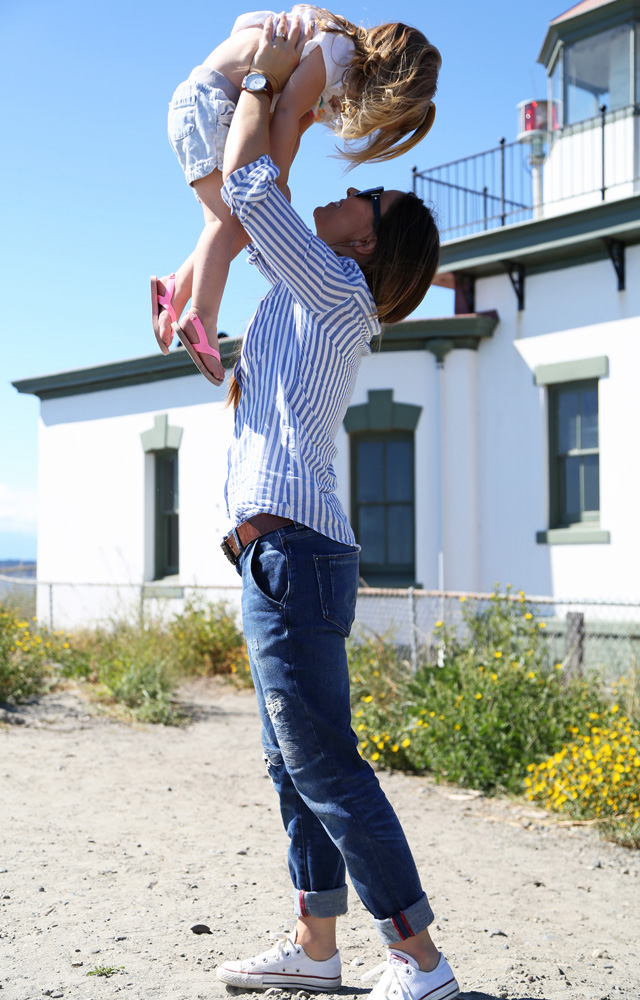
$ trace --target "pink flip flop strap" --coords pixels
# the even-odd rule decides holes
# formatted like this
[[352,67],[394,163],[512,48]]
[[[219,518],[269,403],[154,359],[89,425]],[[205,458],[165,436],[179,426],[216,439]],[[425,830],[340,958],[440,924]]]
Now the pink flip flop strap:
[[220,353],[209,345],[204,328],[197,314],[190,312],[187,317],[194,327],[198,334],[199,340],[191,345],[198,353],[212,356],[221,361]]
[[172,322],[177,322],[177,318],[175,310],[172,304],[172,300],[175,289],[175,274],[171,274],[167,280],[166,285],[166,290],[164,295],[157,295],[158,305],[167,310],[170,316]]

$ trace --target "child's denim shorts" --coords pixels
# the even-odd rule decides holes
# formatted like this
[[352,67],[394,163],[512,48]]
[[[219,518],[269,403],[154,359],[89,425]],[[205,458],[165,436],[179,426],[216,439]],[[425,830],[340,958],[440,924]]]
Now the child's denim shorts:
[[178,86],[169,105],[168,120],[168,133],[170,142],[179,160],[189,184],[211,173],[216,169],[222,169],[224,148],[230,124],[239,95],[238,91],[225,76],[205,66],[197,66],[187,80]]

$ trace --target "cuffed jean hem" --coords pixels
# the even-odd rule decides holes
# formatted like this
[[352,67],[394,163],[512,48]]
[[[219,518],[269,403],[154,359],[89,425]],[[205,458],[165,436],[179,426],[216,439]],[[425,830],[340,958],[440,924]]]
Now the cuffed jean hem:
[[406,909],[395,914],[385,919],[373,919],[383,944],[390,945],[407,939],[417,934],[428,927],[435,918],[425,893],[419,900]]
[[335,889],[320,891],[307,891],[294,889],[294,911],[297,917],[317,917],[321,918],[336,917],[347,913],[347,899],[348,891],[347,886],[344,885]]

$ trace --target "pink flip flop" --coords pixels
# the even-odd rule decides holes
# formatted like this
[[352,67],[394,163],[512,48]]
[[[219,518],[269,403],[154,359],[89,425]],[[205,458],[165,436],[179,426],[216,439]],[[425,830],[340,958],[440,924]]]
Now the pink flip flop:
[[199,371],[214,385],[219,386],[223,384],[224,379],[217,379],[206,367],[199,356],[201,354],[209,355],[221,360],[220,353],[209,345],[204,328],[197,314],[190,311],[183,322],[186,326],[187,322],[191,324],[198,335],[198,341],[194,343],[190,341],[184,329],[176,322],[172,322],[172,329],[176,334]]
[[158,280],[156,276],[151,276],[150,280],[152,313],[152,322],[155,336],[158,344],[163,354],[169,354],[169,349],[161,338],[159,328],[159,312],[160,308],[166,309],[173,323],[177,321],[176,313],[172,304],[172,300],[175,289],[175,274],[171,274],[168,278],[166,284],[166,290],[163,296],[158,294]]

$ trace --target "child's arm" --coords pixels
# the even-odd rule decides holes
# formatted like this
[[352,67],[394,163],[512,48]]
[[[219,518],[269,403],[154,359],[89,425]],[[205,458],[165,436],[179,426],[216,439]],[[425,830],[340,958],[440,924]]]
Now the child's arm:
[[312,50],[308,57],[301,62],[290,77],[276,106],[270,126],[270,156],[280,171],[278,185],[282,191],[286,189],[288,176],[291,164],[297,152],[301,135],[312,123],[313,119],[307,114],[325,87],[326,75],[322,52],[319,47]]
[[[294,160],[299,149],[301,137],[308,128],[313,124],[314,120],[310,112],[307,112],[300,120],[298,126],[298,134],[291,157],[291,163]],[[278,184],[278,186],[289,202],[291,202],[291,195],[289,186],[287,184],[283,186]]]

